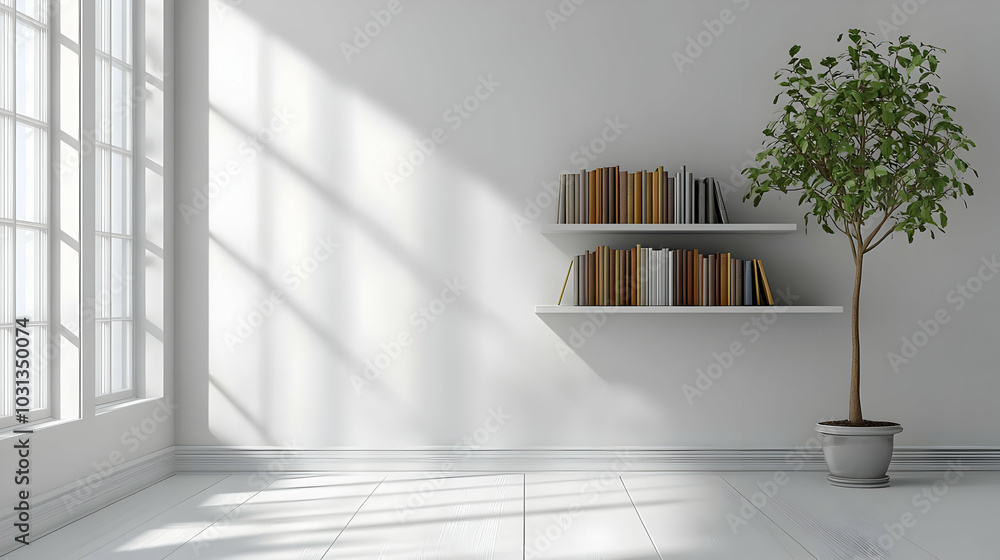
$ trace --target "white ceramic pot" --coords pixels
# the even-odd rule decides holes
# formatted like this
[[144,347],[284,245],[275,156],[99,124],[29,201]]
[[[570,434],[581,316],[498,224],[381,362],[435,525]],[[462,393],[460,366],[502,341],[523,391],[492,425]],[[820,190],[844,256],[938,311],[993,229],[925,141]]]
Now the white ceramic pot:
[[830,472],[828,479],[831,484],[838,486],[861,488],[877,488],[889,486],[889,478],[886,474],[891,460],[893,449],[893,435],[902,431],[902,427],[897,424],[888,426],[866,427],[836,426],[817,424],[815,429],[823,446],[824,456]]

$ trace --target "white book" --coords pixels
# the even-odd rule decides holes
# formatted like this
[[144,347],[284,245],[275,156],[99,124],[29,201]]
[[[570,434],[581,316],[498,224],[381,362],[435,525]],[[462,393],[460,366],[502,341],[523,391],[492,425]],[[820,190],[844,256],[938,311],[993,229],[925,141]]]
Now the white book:
[[674,278],[675,274],[674,269],[674,251],[670,250],[667,255],[668,263],[667,288],[667,305],[671,306],[675,305],[674,296]]

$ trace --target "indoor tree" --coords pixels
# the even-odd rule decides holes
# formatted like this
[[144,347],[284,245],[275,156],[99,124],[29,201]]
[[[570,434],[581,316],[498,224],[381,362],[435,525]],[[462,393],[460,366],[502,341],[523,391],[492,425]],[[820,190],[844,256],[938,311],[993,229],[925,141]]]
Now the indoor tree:
[[953,119],[955,108],[947,104],[936,83],[940,48],[911,41],[907,35],[893,41],[874,43],[866,31],[849,30],[846,52],[820,60],[816,69],[808,58],[797,58],[800,46],[790,48],[788,65],[774,74],[782,89],[772,103],[783,105],[765,129],[764,149],[756,156],[756,164],[743,170],[750,183],[744,199],[752,199],[755,207],[767,191],[801,192],[798,204],[811,206],[804,219],[808,225],[810,214],[827,233],[841,232],[849,240],[855,266],[851,321],[852,337],[852,362],[848,426],[864,426],[860,394],[860,346],[859,309],[864,257],[895,232],[904,232],[911,243],[916,232],[942,233],[948,222],[944,200],[973,194],[973,189],[961,176],[970,167],[958,154],[976,146]]

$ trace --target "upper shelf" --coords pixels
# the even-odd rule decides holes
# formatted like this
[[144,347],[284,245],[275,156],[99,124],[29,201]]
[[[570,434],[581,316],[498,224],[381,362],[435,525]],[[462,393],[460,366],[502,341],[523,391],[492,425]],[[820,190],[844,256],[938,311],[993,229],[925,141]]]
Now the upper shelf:
[[726,224],[546,224],[541,227],[542,234],[599,233],[603,234],[624,233],[782,233],[796,232],[797,228],[797,223],[730,223]]

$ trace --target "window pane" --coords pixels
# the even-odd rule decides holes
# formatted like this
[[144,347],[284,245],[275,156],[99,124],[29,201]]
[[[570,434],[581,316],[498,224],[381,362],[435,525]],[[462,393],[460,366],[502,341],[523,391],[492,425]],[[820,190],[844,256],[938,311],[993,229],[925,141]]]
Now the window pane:
[[95,327],[95,343],[96,347],[95,358],[95,372],[96,376],[95,393],[98,397],[110,391],[109,361],[110,351],[110,324],[106,322],[98,322]]
[[131,89],[131,72],[115,63],[111,67],[111,87],[110,91],[111,99],[111,143],[116,147],[124,149],[131,149],[131,123],[132,119],[131,106],[131,101],[129,93]]
[[110,24],[111,40],[111,53],[114,58],[130,64],[132,60],[131,45],[131,1],[123,0],[111,0],[111,20]]
[[105,58],[98,56],[95,62],[95,121],[97,129],[95,135],[95,141],[110,144],[112,124],[110,112],[110,62]]
[[26,317],[32,321],[42,321],[47,320],[47,263],[48,255],[46,234],[40,231],[18,228],[16,232],[15,257],[15,312],[16,318]]
[[132,189],[131,158],[114,152],[111,159],[111,179],[110,198],[108,202],[110,219],[110,232],[126,235],[131,235],[131,195]]
[[114,350],[111,363],[111,391],[115,392],[131,389],[131,372],[132,368],[131,349],[131,323],[115,321],[112,325],[111,334],[112,338],[111,345]]
[[15,177],[16,189],[15,193],[16,215],[18,220],[40,223],[47,223],[47,205],[48,175],[44,163],[47,159],[48,148],[45,131],[29,125],[17,123],[15,129],[16,136]]
[[48,67],[46,56],[46,33],[29,24],[18,21],[16,25],[15,48],[15,64],[16,106],[17,112],[26,116],[43,121],[46,119],[44,101],[46,97],[45,86],[47,82],[45,72]]
[[0,115],[0,163],[0,219],[14,220],[14,189],[13,182],[15,150],[11,148],[15,147],[14,124],[13,119]]
[[111,301],[111,316],[115,318],[130,317],[131,313],[131,241],[118,238],[111,238],[111,260],[110,281]]
[[43,23],[47,23],[47,15],[44,9],[47,0],[17,0],[16,5],[19,12]]
[[94,299],[93,311],[96,319],[110,318],[110,311],[111,291],[109,274],[110,268],[110,238],[101,235],[97,235],[95,241],[95,284],[96,296]]
[[14,17],[6,11],[0,11],[0,108],[9,111],[13,109],[13,67],[11,57],[10,38],[15,36]]
[[0,225],[0,323],[7,324],[12,324],[15,319],[14,298],[14,285],[15,275],[14,271],[15,239],[13,226]]

